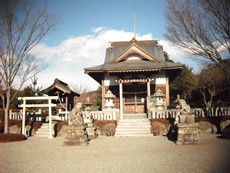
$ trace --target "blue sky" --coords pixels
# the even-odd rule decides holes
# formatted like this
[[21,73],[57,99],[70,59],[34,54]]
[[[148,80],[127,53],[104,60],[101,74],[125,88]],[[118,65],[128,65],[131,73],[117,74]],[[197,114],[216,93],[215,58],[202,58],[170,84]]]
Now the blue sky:
[[[57,78],[69,84],[73,89],[77,88],[81,85],[87,86],[88,90],[96,90],[99,84],[92,79],[88,75],[84,74],[84,68],[98,65],[103,63],[105,55],[105,49],[109,46],[109,42],[114,41],[130,41],[133,37],[133,15],[135,11],[137,40],[146,40],[155,39],[159,40],[159,44],[163,45],[164,49],[174,61],[188,64],[196,70],[197,66],[194,66],[197,62],[187,58],[189,56],[164,39],[163,35],[166,31],[166,22],[164,16],[166,1],[162,0],[47,0],[48,9],[50,13],[53,13],[60,17],[61,22],[56,28],[46,35],[42,41],[30,52],[39,58],[41,58],[49,64],[48,68],[38,74],[38,85],[45,88],[52,84],[55,78]],[[43,3],[45,1],[38,1],[39,3]]]

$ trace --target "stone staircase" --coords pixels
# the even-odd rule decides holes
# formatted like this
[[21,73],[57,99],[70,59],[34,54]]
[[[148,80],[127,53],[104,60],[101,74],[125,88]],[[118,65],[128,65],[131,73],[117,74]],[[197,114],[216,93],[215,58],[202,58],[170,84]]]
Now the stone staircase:
[[134,136],[140,136],[138,137],[147,136],[152,136],[151,131],[150,133],[151,124],[150,126],[150,121],[146,118],[146,114],[126,114],[125,116],[124,114],[124,119],[120,119],[118,122],[115,135],[117,137]]
[[[49,123],[43,123],[41,127],[36,131],[35,137],[44,137],[48,138],[49,136]],[[53,127],[56,123],[57,122],[52,122],[52,135],[54,135],[54,128]]]

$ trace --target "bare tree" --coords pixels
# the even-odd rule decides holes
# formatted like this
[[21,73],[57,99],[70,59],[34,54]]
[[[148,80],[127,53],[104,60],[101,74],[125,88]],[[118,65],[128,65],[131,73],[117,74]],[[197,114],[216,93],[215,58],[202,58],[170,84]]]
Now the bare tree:
[[168,25],[167,28],[167,32],[165,35],[166,39],[167,39],[176,45],[186,49],[192,55],[201,56],[217,65],[224,73],[227,81],[230,85],[230,71],[229,67],[226,67],[223,61],[226,57],[229,58],[230,48],[230,0],[168,0],[167,6],[165,14]]
[[[207,108],[211,108],[213,101],[213,97],[214,97],[225,91],[227,86],[226,81],[224,75],[220,69],[215,65],[211,65],[202,70],[200,74],[198,75],[199,79],[199,82],[198,87],[203,98],[203,101],[206,107]],[[225,63],[228,63],[226,60]]]
[[18,91],[26,81],[46,67],[46,65],[42,65],[41,60],[37,59],[28,53],[59,21],[57,17],[47,13],[46,5],[42,4],[36,4],[37,1],[13,0],[1,0],[0,3],[0,68],[0,83],[1,81],[0,95],[2,99],[5,116],[5,124],[4,133],[8,133],[8,117],[9,107],[11,102],[14,98],[17,93],[12,94],[11,89],[14,82],[17,76],[20,82],[17,87]]
[[83,102],[86,101],[87,98],[90,97],[90,93],[91,93],[90,91],[92,90],[86,82],[80,81],[74,84],[71,84],[71,86],[75,92],[80,94],[80,98],[79,96],[78,100]]

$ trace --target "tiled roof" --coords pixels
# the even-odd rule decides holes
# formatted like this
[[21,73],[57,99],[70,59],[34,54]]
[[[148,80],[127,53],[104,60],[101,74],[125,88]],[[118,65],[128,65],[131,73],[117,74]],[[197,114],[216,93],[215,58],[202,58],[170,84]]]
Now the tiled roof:
[[94,72],[126,72],[143,71],[157,71],[161,70],[178,69],[183,69],[183,65],[179,63],[163,62],[155,62],[143,61],[135,62],[131,63],[127,61],[125,61],[123,62],[116,63],[110,64],[104,64],[97,66],[96,66],[89,68],[85,68],[85,72],[87,73]]
[[58,94],[62,94],[63,93],[71,95],[79,96],[81,95],[73,91],[69,88],[68,84],[56,78],[51,86],[50,86],[42,91],[44,93],[49,95],[49,94],[53,95],[51,94],[55,94],[56,96],[55,92],[63,92]]
[[[105,59],[104,64],[92,67],[86,68],[84,69],[86,74],[93,73],[101,73],[108,72],[112,73],[119,72],[128,72],[149,71],[154,71],[167,70],[178,69],[182,70],[184,66],[184,65],[178,63],[166,62],[165,59],[163,48],[160,44],[159,46],[157,40],[152,40],[138,41],[134,39],[130,40],[132,41],[116,42],[112,42],[110,48],[109,46],[106,50],[106,55]],[[138,59],[132,60],[127,60],[127,56],[128,57],[132,55],[137,55],[142,58]]]

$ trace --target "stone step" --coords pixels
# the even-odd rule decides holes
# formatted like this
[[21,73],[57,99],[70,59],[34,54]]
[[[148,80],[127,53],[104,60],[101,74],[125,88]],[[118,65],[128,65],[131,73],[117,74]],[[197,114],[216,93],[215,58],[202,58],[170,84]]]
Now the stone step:
[[117,129],[125,128],[126,129],[145,129],[151,127],[148,125],[127,125],[123,126],[125,125],[121,126],[119,125],[118,124]]
[[131,136],[136,137],[145,137],[146,136],[150,137],[154,136],[150,133],[143,133],[139,132],[138,134],[138,132],[132,133],[130,132],[126,132],[128,133],[117,133],[116,132],[115,137],[127,137]]
[[[35,135],[37,137],[49,137],[49,123],[43,123],[42,125],[37,131]],[[54,129],[53,128],[56,122],[55,122],[53,123],[52,124],[52,133],[54,136]]]
[[125,114],[123,115],[124,119],[146,119],[147,118],[147,114],[145,113],[140,113],[136,114],[135,113],[131,114]]
[[115,136],[117,137],[134,136],[152,136],[150,128],[151,128],[150,123],[150,121],[146,118],[138,118],[136,119],[123,119],[119,120],[117,126]]
[[119,123],[141,123],[142,122],[149,123],[151,122],[147,119],[122,119],[117,122]]

